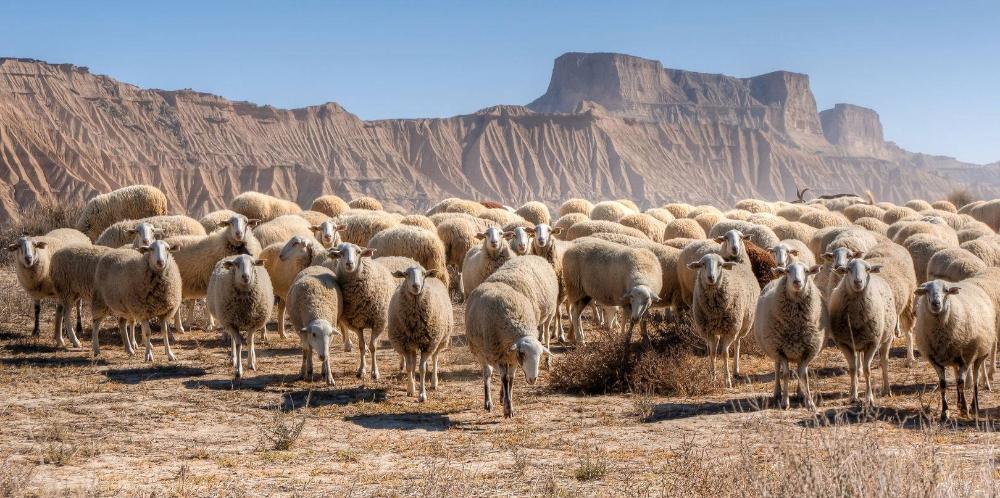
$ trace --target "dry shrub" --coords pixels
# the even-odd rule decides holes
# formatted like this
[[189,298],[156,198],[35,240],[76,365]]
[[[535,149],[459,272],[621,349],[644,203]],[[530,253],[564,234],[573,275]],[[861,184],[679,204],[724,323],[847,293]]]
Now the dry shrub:
[[[80,202],[61,202],[59,203],[35,203],[25,208],[19,218],[10,220],[0,225],[0,241],[6,246],[22,234],[35,235],[41,235],[57,228],[74,227],[83,206]],[[0,252],[0,263],[7,264],[11,262],[10,253],[4,250]]]
[[947,199],[959,209],[968,204],[977,200],[977,197],[967,189],[958,189],[948,194]]
[[[571,350],[554,363],[550,378],[550,386],[559,391],[584,394],[600,394],[629,392],[664,395],[693,395],[710,393],[716,388],[704,370],[705,360],[694,353],[701,348],[701,341],[694,336],[687,313],[681,315],[674,321],[665,319],[660,315],[651,315],[649,327],[651,339],[650,344],[634,343],[626,350],[624,337],[619,333],[592,334],[593,341]],[[635,335],[640,336],[637,329]]]
[[[7,326],[22,325],[30,325],[32,317],[32,301],[23,290],[17,279],[16,275],[12,266],[0,265],[0,295],[4,296],[0,301],[0,324]],[[1,251],[6,255],[8,251]]]

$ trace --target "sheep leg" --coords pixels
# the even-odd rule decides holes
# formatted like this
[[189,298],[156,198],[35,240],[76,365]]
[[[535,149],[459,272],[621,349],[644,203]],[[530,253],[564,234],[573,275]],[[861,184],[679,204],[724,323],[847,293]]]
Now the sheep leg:
[[[62,305],[63,312],[62,323],[61,323],[69,338],[74,347],[81,348],[81,344],[75,331],[72,325],[72,312],[74,307],[71,302],[67,302]],[[82,327],[77,327],[81,330],[82,330]],[[78,319],[79,321],[79,314]]]
[[585,337],[582,326],[582,320],[581,316],[586,303],[582,301],[578,301],[570,304],[571,323],[570,324],[570,336],[579,344],[585,344]]
[[428,352],[422,350],[420,361],[420,389],[418,397],[418,402],[426,402],[427,398],[426,385],[426,377],[428,368],[429,356]]
[[143,341],[145,345],[145,361],[149,362],[153,362],[153,348],[151,340],[151,332],[149,324],[147,320],[142,320],[141,323],[142,331],[142,335]]
[[365,372],[366,368],[366,346],[364,340],[363,332],[364,328],[361,328],[356,331],[358,338],[359,351],[360,359],[360,364],[358,369],[356,373],[357,378],[362,378]]
[[411,350],[412,351],[405,351],[405,368],[407,376],[407,396],[414,397],[416,393],[415,382],[416,356],[416,352]]
[[[130,324],[127,319],[120,318],[118,321],[119,334],[120,333],[125,351],[130,357],[135,355],[136,349],[131,341],[129,328]],[[92,344],[95,356],[99,353],[99,335],[97,330],[95,330],[92,335]]]
[[938,374],[939,380],[939,389],[941,393],[941,410],[940,421],[943,422],[947,421],[948,417],[948,408],[946,392],[947,388],[946,373],[944,367],[932,361],[932,365]]
[[438,386],[438,363],[439,351],[435,351],[433,355],[433,368],[432,381],[431,390],[437,390]]
[[716,367],[715,362],[716,348],[717,338],[713,336],[706,339],[706,345],[710,367],[710,371],[713,381],[717,378]]
[[956,372],[956,384],[959,404],[960,416],[967,416],[968,412],[968,409],[966,397],[966,378],[968,365],[961,363],[955,368]]
[[277,302],[277,326],[281,339],[287,339],[286,329],[285,324],[285,304],[283,298]]
[[800,391],[802,391],[803,401],[805,408],[811,411],[815,411],[816,407],[811,394],[808,375],[808,363],[805,361],[801,361],[798,366],[798,382]]
[[348,334],[344,333],[340,335],[342,335],[343,343],[343,352],[351,352],[353,349],[353,345],[351,340]]
[[383,330],[377,330],[373,328],[370,337],[370,342],[369,342],[372,366],[371,373],[371,378],[375,380],[379,379],[380,375],[377,363],[376,351],[378,338],[382,335]]
[[868,350],[864,351],[862,361],[863,375],[865,376],[866,388],[865,404],[869,407],[874,407],[874,396],[871,375],[871,367],[872,361],[877,350],[876,348],[869,348]]
[[160,321],[160,325],[164,335],[163,336],[165,352],[166,357],[168,361],[175,361],[176,359],[171,347],[169,330],[168,326],[168,322],[166,318],[165,318]]
[[[33,304],[34,316],[34,324],[32,334],[33,337],[37,337],[40,336],[40,322],[41,304],[41,300],[35,300]],[[59,346],[63,346],[60,343]]]
[[891,396],[891,389],[888,372],[890,343],[885,343],[880,350],[880,367],[882,371],[882,377],[883,383],[882,396],[887,397]]
[[651,348],[651,338],[648,332],[648,317],[643,317],[641,321],[641,330],[643,337],[643,343],[645,348]]
[[302,334],[300,336],[300,342],[302,349],[302,356],[300,369],[299,380],[309,380],[307,377],[307,366],[312,356],[312,352],[310,347],[307,341]]
[[76,302],[76,312],[77,310],[76,318],[77,316],[76,325],[76,330],[81,334],[83,333],[82,312],[82,299],[78,299]]
[[733,386],[732,377],[730,371],[729,360],[730,362],[730,348],[732,344],[737,339],[733,336],[727,340],[721,337],[719,342],[724,341],[721,345],[722,353],[723,351],[724,366],[725,384],[727,388],[731,388]]
[[781,374],[781,365],[780,360],[775,360],[774,365],[774,380],[775,380],[773,396],[775,404],[780,404],[781,396],[781,386],[780,382]]
[[484,365],[482,371],[484,390],[484,408],[487,412],[492,411],[493,404],[492,401],[491,380],[493,368],[489,365]]
[[242,363],[242,338],[238,337],[238,331],[230,330],[229,332],[232,340],[234,367],[234,376],[238,381],[242,376],[243,372]]
[[63,320],[64,307],[60,302],[56,306],[54,334],[54,340],[59,348],[63,348],[65,345],[64,337],[62,328]]
[[788,409],[790,406],[790,391],[791,371],[789,363],[787,359],[783,358],[782,361],[782,378],[783,388],[781,406],[782,409]]
[[[92,350],[94,344],[99,342],[99,338],[94,336],[98,336],[101,323],[103,321],[103,317],[99,316],[95,314],[95,315],[91,317],[92,329]],[[130,355],[130,356],[134,354],[134,350]],[[125,349],[128,350],[128,348]]]
[[129,328],[128,327],[129,333],[129,337],[134,350],[136,351],[140,348],[136,339],[136,334],[137,330],[140,330],[140,325],[138,321],[132,321]]
[[[255,371],[257,370],[256,365],[255,339],[255,335],[254,331],[250,331],[250,341],[249,348],[250,346],[249,355],[249,366],[251,370]],[[310,355],[310,361],[312,356]]]
[[[978,382],[973,382],[973,393],[972,408],[975,419],[978,419],[979,413],[979,395]],[[985,365],[984,363],[985,359],[981,358],[975,361],[973,367],[973,377],[977,378],[980,373],[985,373]]]
[[183,325],[183,322],[180,309],[174,314],[174,327],[177,333],[181,334],[185,333]]
[[857,356],[856,352],[848,346],[839,346],[840,349],[845,358],[850,378],[850,382],[849,399],[851,403],[855,403],[858,401],[857,388]]
[[[912,330],[906,332],[907,338],[907,357],[905,361],[904,365],[908,368],[912,367],[916,365],[916,361],[914,351],[914,335]],[[898,331],[900,326],[897,320],[897,329]]]
[[[324,380],[326,384],[331,386],[335,384],[332,372],[330,361],[329,350],[324,350],[320,358],[321,362],[321,369]],[[310,360],[312,355],[310,353]]]
[[512,418],[513,416],[512,389],[514,369],[509,366],[503,366],[501,369],[501,378],[503,389],[502,389],[504,408],[504,418]]

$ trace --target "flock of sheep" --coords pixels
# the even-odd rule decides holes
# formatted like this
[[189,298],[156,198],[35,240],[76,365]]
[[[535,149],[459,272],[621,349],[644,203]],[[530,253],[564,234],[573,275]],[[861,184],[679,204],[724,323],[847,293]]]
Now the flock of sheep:
[[[796,364],[803,405],[813,408],[807,367],[825,346],[833,345],[844,354],[851,380],[850,399],[858,402],[858,374],[865,376],[865,405],[874,403],[870,364],[880,356],[883,395],[889,395],[888,353],[893,337],[908,339],[908,362],[914,361],[914,346],[939,374],[943,419],[948,417],[945,368],[954,367],[960,410],[967,414],[966,383],[973,384],[973,411],[978,409],[978,388],[992,381],[1000,320],[1000,200],[973,202],[958,209],[948,201],[911,201],[901,206],[852,195],[796,203],[743,200],[728,210],[677,203],[642,211],[628,199],[596,203],[574,198],[560,205],[555,222],[544,204],[532,201],[516,209],[493,203],[450,198],[440,202],[423,215],[386,212],[378,200],[365,197],[346,202],[335,195],[319,197],[307,211],[292,202],[251,191],[235,198],[229,208],[198,219],[167,214],[166,196],[153,186],[132,186],[90,199],[75,229],[61,228],[40,236],[23,236],[13,243],[18,280],[34,301],[36,336],[42,299],[56,300],[55,341],[62,347],[65,336],[78,347],[82,304],[90,305],[93,355],[100,353],[97,331],[105,317],[116,317],[123,345],[130,356],[139,349],[135,331],[141,327],[145,359],[152,362],[151,321],[160,325],[167,359],[174,360],[170,335],[184,333],[181,304],[186,302],[189,325],[195,299],[207,299],[209,328],[221,327],[230,341],[235,378],[243,376],[243,348],[248,346],[248,368],[256,369],[255,335],[276,317],[280,336],[286,337],[286,318],[300,338],[303,353],[301,377],[312,380],[314,356],[318,357],[325,383],[334,384],[329,355],[332,341],[340,335],[345,351],[359,350],[358,376],[380,377],[375,345],[385,332],[408,374],[408,394],[426,400],[426,376],[436,388],[438,357],[453,334],[452,288],[466,300],[465,329],[469,347],[483,367],[485,409],[492,409],[491,376],[498,369],[505,417],[513,414],[512,389],[516,368],[533,384],[543,364],[550,364],[550,340],[584,343],[582,316],[589,304],[598,326],[620,329],[629,342],[638,323],[647,342],[646,318],[650,309],[666,309],[669,317],[689,308],[695,333],[706,342],[713,378],[719,354],[727,387],[740,372],[740,343],[749,333],[775,364],[775,400],[788,408],[792,363]],[[562,324],[564,305],[570,322]]]

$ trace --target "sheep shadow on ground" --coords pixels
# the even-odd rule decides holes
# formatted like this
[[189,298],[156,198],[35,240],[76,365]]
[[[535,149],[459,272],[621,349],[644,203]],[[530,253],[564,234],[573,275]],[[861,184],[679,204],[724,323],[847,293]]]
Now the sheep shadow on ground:
[[38,341],[24,340],[19,340],[3,346],[6,350],[13,354],[53,353],[65,351],[65,348],[61,348],[56,346]]
[[[894,347],[890,349],[889,357],[893,359],[903,359],[907,358],[907,349],[904,345],[899,347]],[[914,350],[915,358],[919,361],[921,358],[919,351]]]
[[[343,389],[336,388],[320,390],[299,390],[283,393],[283,400],[279,407],[282,412],[289,412],[305,407],[312,408],[326,406],[344,406],[359,403],[380,403],[385,401],[387,392],[381,388],[368,388],[363,386]],[[317,387],[324,386],[324,384],[317,384]]]
[[106,361],[102,359],[94,359],[89,356],[57,357],[44,357],[32,356],[5,358],[0,359],[0,363],[6,366],[17,367],[27,366],[39,368],[58,368],[67,367],[100,366],[107,365]]
[[427,413],[410,412],[404,413],[372,415],[358,415],[346,417],[345,420],[356,424],[366,429],[391,430],[421,430],[438,432],[447,430],[451,425],[450,418],[446,415],[438,413]]
[[109,370],[105,372],[106,377],[112,382],[122,384],[132,385],[147,381],[193,377],[199,377],[204,375],[208,372],[203,368],[194,367],[182,365],[156,365],[154,366]]
[[686,403],[678,402],[661,403],[655,406],[651,415],[647,418],[645,422],[655,422],[669,420],[676,420],[706,415],[718,415],[722,414],[755,412],[771,408],[773,404],[773,397],[765,395],[760,395],[717,402]]
[[[809,371],[809,376],[814,379],[821,378],[829,378],[843,376],[848,374],[846,367],[831,367],[811,368]],[[773,383],[775,379],[774,370],[763,373],[759,373],[742,376],[744,380],[748,380],[751,383]],[[799,377],[793,365],[791,375],[793,381]]]
[[264,391],[268,388],[274,385],[283,385],[292,382],[295,376],[282,374],[269,374],[257,375],[252,371],[248,371],[245,367],[243,379],[233,379],[233,378],[205,380],[193,379],[184,382],[185,388],[194,389],[226,390],[224,391],[239,390]]

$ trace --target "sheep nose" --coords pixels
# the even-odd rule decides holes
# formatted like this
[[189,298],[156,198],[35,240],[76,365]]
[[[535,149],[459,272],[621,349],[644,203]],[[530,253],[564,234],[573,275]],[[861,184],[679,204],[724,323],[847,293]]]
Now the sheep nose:
[[241,279],[244,284],[249,283],[250,280],[248,275],[243,275],[242,274]]

